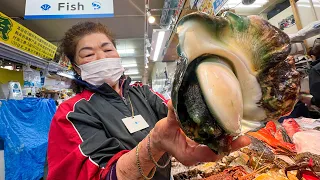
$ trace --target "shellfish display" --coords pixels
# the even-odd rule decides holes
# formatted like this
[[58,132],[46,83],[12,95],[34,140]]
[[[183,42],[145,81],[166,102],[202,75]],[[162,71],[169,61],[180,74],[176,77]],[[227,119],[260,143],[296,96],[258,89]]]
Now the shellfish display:
[[295,69],[292,57],[288,57],[290,50],[290,39],[286,34],[258,16],[240,16],[230,12],[226,12],[221,16],[210,16],[206,14],[197,12],[185,16],[178,22],[176,32],[179,39],[177,50],[180,57],[178,63],[172,89],[172,99],[174,110],[183,130],[187,136],[199,143],[208,145],[215,152],[221,154],[229,152],[232,139],[242,133],[262,128],[264,122],[274,120],[291,112],[297,100],[300,84],[299,74]]

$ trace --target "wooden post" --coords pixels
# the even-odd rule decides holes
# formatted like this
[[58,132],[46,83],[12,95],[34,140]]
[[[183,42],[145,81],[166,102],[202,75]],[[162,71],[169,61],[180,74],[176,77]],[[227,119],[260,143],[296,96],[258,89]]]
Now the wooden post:
[[298,30],[301,30],[302,28],[302,26],[300,18],[297,7],[296,6],[295,0],[290,0],[290,4],[292,8],[293,13],[296,25],[297,25]]
[[[295,21],[298,31],[302,29],[303,28],[302,25],[299,14],[296,4],[295,0],[288,0],[290,1],[290,5],[291,5]],[[308,49],[308,45],[305,39],[304,42],[304,43],[307,49]]]

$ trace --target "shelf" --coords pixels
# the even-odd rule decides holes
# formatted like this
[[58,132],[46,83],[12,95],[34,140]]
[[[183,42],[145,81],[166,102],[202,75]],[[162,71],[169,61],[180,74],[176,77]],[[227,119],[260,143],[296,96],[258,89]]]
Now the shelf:
[[18,49],[9,45],[0,42],[0,58],[2,58],[13,61],[18,63],[25,64],[29,63],[33,66],[45,69],[48,67],[48,70],[52,72],[56,72],[60,70],[67,70],[67,68],[66,67],[62,67],[57,63],[43,59],[39,57],[29,54]]

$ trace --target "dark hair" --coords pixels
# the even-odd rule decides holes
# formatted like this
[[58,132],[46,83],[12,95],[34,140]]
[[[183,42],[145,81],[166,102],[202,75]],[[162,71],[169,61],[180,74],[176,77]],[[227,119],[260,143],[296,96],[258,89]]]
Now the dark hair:
[[114,46],[116,46],[114,37],[113,35],[106,26],[100,23],[88,22],[81,22],[71,27],[65,34],[63,38],[60,47],[61,52],[62,50],[62,54],[69,58],[69,59],[73,65],[76,52],[76,47],[80,39],[87,35],[94,33],[101,33],[106,35],[111,41]]
[[[115,39],[113,35],[109,29],[104,25],[100,23],[90,22],[81,22],[71,27],[65,34],[62,40],[61,41],[60,50],[64,57],[67,57],[70,61],[72,65],[72,70],[76,73],[73,68],[75,64],[75,61],[76,47],[80,39],[87,35],[94,33],[101,33],[106,35],[110,40],[116,48]],[[79,93],[83,90],[84,86],[80,84],[75,80],[73,80],[72,83],[71,87],[75,93]]]
[[320,38],[317,38],[314,42],[313,47],[311,49],[309,53],[309,55],[314,55],[318,60],[320,57]]

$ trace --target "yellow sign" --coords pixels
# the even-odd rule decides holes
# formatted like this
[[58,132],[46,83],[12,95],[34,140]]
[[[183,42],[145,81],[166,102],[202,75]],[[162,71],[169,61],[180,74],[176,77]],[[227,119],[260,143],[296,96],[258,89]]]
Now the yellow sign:
[[46,59],[51,60],[54,58],[57,48],[57,47],[30,30],[16,22],[7,16],[0,12],[0,42],[13,46],[21,50],[39,57]]

